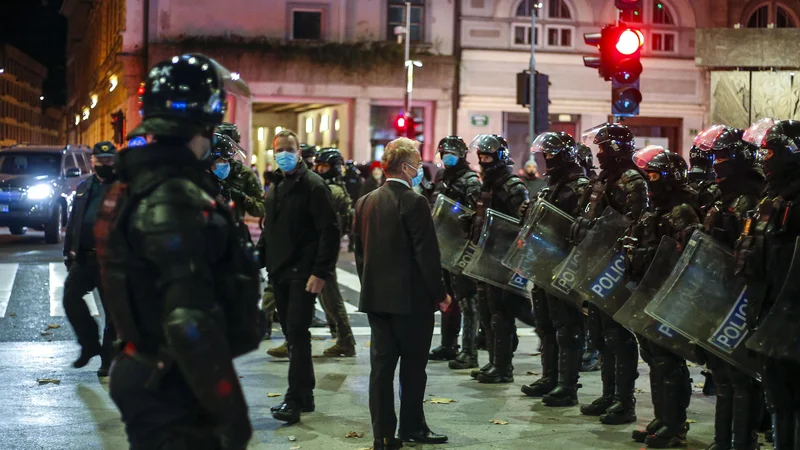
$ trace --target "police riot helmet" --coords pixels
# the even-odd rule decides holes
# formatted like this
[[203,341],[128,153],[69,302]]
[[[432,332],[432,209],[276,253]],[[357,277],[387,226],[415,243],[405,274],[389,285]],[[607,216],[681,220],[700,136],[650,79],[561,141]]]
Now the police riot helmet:
[[142,123],[128,134],[127,139],[150,135],[190,139],[199,134],[211,138],[215,128],[221,124],[227,107],[224,86],[231,74],[227,70],[212,59],[200,54],[184,54],[158,63],[148,72],[144,84],[144,92],[141,98],[141,109]]
[[594,164],[594,158],[591,149],[586,145],[581,142],[576,142],[577,157],[578,163],[588,172],[595,169]]
[[708,173],[713,170],[714,154],[710,152],[703,151],[697,146],[693,144],[689,151],[689,158],[691,167],[690,170],[693,173]]
[[458,136],[451,135],[440,140],[437,151],[442,157],[446,154],[452,154],[457,156],[461,159],[465,159],[469,150],[464,140]]
[[656,195],[672,190],[678,189],[684,186],[688,183],[688,165],[683,157],[678,154],[660,146],[652,145],[635,152],[632,158],[637,167],[644,171],[648,176],[650,191]]
[[635,144],[634,135],[627,126],[617,123],[605,123],[589,131],[593,144],[598,146],[599,151],[597,156],[602,169],[606,169],[613,168],[624,161],[629,160],[630,156],[635,150]]
[[316,158],[316,168],[323,164],[329,165],[329,171],[320,174],[323,178],[328,179],[335,178],[342,175],[342,167],[344,164],[344,160],[339,149],[330,147],[326,148],[322,148],[319,152]]
[[246,153],[243,148],[238,145],[230,136],[216,132],[215,132],[212,138],[212,145],[211,154],[213,160],[220,159],[228,160],[235,158],[241,162],[244,161]]
[[713,168],[718,179],[723,179],[752,170],[754,166],[757,147],[743,139],[744,130],[722,125],[715,125],[699,134],[695,139],[694,144],[701,152],[709,155],[707,158],[713,161]]
[[241,136],[239,132],[236,124],[225,122],[218,126],[216,131],[221,134],[229,136],[234,142],[239,143],[241,142]]
[[790,120],[783,120],[775,123],[764,135],[758,156],[761,161],[769,182],[781,181],[787,178],[793,178],[800,168],[800,121]]
[[539,135],[533,142],[530,150],[535,160],[539,162],[544,159],[546,170],[549,173],[556,169],[565,168],[572,165],[577,165],[577,151],[574,138],[569,134],[565,132],[546,132]]
[[474,138],[469,147],[471,151],[475,151],[480,156],[489,156],[493,159],[489,162],[480,161],[480,165],[485,175],[495,169],[502,167],[506,167],[511,160],[509,146],[505,138],[496,134],[481,134]]

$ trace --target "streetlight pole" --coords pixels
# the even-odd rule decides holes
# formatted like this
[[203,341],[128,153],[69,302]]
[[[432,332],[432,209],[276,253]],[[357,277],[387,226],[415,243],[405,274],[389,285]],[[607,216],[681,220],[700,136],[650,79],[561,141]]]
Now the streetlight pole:
[[533,3],[531,10],[531,47],[530,70],[530,88],[529,111],[529,128],[530,140],[529,145],[531,145],[536,137],[535,109],[536,109],[535,101],[536,95],[536,81],[535,58],[536,30],[536,10],[538,9],[539,3]]
[[407,121],[411,114],[411,100],[413,84],[413,65],[410,59],[410,24],[411,2],[405,2],[406,9],[405,14],[405,56],[404,65],[406,76],[406,88],[404,98],[404,115]]

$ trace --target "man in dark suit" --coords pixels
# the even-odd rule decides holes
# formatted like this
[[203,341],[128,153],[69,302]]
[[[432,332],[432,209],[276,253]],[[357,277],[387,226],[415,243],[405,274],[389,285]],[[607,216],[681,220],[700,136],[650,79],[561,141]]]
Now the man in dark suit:
[[[371,329],[371,367],[369,395],[375,450],[401,448],[402,441],[428,443],[445,443],[448,437],[434,433],[428,428],[423,411],[423,402],[427,377],[426,368],[434,325],[434,314],[437,307],[446,310],[451,301],[445,290],[441,274],[439,248],[427,200],[412,190],[422,180],[422,165],[417,142],[406,138],[400,138],[387,145],[382,163],[388,179],[384,185],[363,197],[357,203],[353,229],[357,269],[361,282],[360,311],[367,313]],[[394,408],[393,379],[399,358],[400,362],[401,405],[398,440],[394,436],[398,423]]]

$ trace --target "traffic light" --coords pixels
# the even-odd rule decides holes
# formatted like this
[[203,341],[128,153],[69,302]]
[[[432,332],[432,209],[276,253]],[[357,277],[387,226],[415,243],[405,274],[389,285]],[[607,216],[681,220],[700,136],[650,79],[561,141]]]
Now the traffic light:
[[124,116],[123,111],[119,110],[116,112],[111,114],[111,124],[114,135],[113,140],[115,144],[121,145],[123,142],[125,132],[124,127]]
[[597,47],[600,52],[599,56],[584,56],[583,58],[585,67],[594,68],[598,70],[599,76],[607,81],[611,80],[613,65],[613,47],[618,33],[619,27],[612,25],[607,25],[598,33],[588,33],[584,34],[584,40],[587,45]]
[[[543,74],[536,71],[535,74],[536,78],[535,93],[533,101],[534,107],[536,130],[537,133],[546,131],[549,126],[549,88],[550,84],[548,75]],[[531,101],[530,88],[530,71],[524,71],[517,74],[517,104],[523,106],[529,106]]]
[[641,17],[636,17],[642,13],[642,0],[615,0],[615,5],[617,9],[619,9],[621,13],[620,18],[623,22],[632,22],[634,21],[641,22]]
[[640,76],[642,72],[641,55],[641,48],[645,42],[640,30],[622,25],[616,28],[612,42],[611,53],[612,111],[613,116],[626,117],[631,117],[639,114],[639,105],[643,99],[640,90]]
[[415,120],[413,116],[409,114],[405,115],[400,115],[396,118],[395,125],[395,129],[398,137],[407,137],[415,140],[417,134],[416,129],[417,125]]

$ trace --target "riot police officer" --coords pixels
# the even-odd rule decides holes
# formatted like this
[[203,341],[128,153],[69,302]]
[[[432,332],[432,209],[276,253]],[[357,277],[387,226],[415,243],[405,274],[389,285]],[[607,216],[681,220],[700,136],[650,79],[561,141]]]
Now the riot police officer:
[[[245,213],[255,217],[264,217],[264,191],[255,173],[234,157],[237,152],[244,152],[235,140],[228,135],[217,132],[212,140],[212,156],[213,160],[211,171],[219,181],[222,198],[233,202],[233,207],[238,219],[243,222]],[[228,123],[228,132],[237,131]]]
[[68,220],[64,246],[64,257],[68,272],[64,287],[63,303],[67,318],[75,333],[82,350],[73,367],[78,368],[86,366],[92,357],[99,354],[101,358],[101,365],[97,372],[98,377],[107,377],[112,357],[112,344],[115,339],[115,330],[111,318],[107,313],[102,338],[102,346],[98,341],[98,326],[82,297],[97,288],[100,294],[101,303],[105,301],[104,291],[99,281],[100,274],[96,258],[96,250],[93,229],[96,218],[97,211],[105,193],[115,180],[113,165],[117,149],[112,142],[98,142],[93,148],[91,157],[94,174],[78,185]]
[[[446,285],[452,297],[456,300],[447,311],[442,313],[442,329],[441,345],[431,351],[429,360],[449,360],[450,369],[465,369],[478,367],[475,339],[477,333],[478,321],[475,294],[475,283],[466,276],[451,274],[445,270],[443,274]],[[480,194],[481,182],[478,176],[470,167],[466,159],[469,150],[463,139],[457,136],[448,136],[439,141],[438,152],[445,167],[434,188],[433,198],[443,195],[471,209],[475,209],[475,201]],[[461,352],[458,351],[458,338],[463,313],[463,330]]]
[[213,198],[217,188],[206,173],[211,164],[211,144],[214,128],[221,123],[226,107],[224,84],[233,82],[229,72],[204,55],[181,55],[159,63],[148,72],[143,99],[142,122],[128,137],[148,136],[152,143],[120,152],[116,169],[121,182],[113,185],[102,203],[95,229],[103,284],[107,294],[109,309],[125,348],[111,367],[110,395],[122,413],[131,449],[173,448],[246,448],[252,432],[248,411],[232,358],[257,348],[263,331],[258,320],[259,279],[258,266],[250,243],[241,236],[227,203]]
[[[542,397],[546,406],[575,406],[578,402],[577,394],[580,365],[583,347],[583,314],[578,308],[544,291],[533,294],[536,331],[542,343],[541,349],[542,377],[532,384],[522,387],[522,392],[533,397]],[[548,177],[548,185],[542,190],[540,197],[573,217],[578,217],[588,201],[587,192],[591,181],[586,176],[584,168],[579,164],[576,145],[573,137],[566,132],[547,132],[538,136],[533,143],[531,150],[536,160],[544,160]]]
[[[743,229],[749,213],[756,208],[763,194],[765,183],[763,174],[755,168],[756,147],[742,139],[744,131],[720,125],[716,125],[698,135],[693,148],[702,153],[702,161],[713,161],[713,171],[716,175],[720,198],[711,204],[704,220],[704,231],[722,244],[732,250]],[[716,385],[715,436],[709,450],[723,450],[733,448],[737,450],[749,450],[757,448],[757,430],[761,417],[759,410],[762,403],[760,386],[747,374],[713,354],[706,352],[706,367],[710,370]]]
[[693,145],[690,149],[690,160],[691,168],[689,174],[689,186],[698,194],[698,202],[704,213],[711,207],[720,198],[720,192],[716,182],[716,177],[713,164],[714,162],[712,153],[706,151],[702,151],[697,145]]
[[[324,309],[332,325],[332,332],[336,339],[336,343],[324,351],[323,355],[330,357],[334,356],[355,357],[355,341],[349,319],[334,271],[325,283],[319,296]],[[344,161],[339,150],[335,148],[324,148],[319,151],[315,161],[315,172],[320,175],[331,190],[333,206],[339,221],[339,225],[342,235],[349,234],[352,222],[353,212],[353,203],[347,192],[346,187],[342,179],[342,169]]]
[[[355,202],[359,197],[360,190],[363,183],[363,179],[361,173],[352,160],[346,161],[343,177],[347,192],[353,202]],[[354,241],[351,235],[348,235],[348,252],[354,252]]]
[[300,144],[301,156],[306,165],[308,169],[312,170],[314,169],[315,159],[318,154],[316,146],[312,146],[308,144]]
[[597,177],[596,168],[594,165],[594,158],[591,149],[586,145],[581,142],[577,142],[576,145],[578,156],[577,155],[578,162],[584,169],[588,177],[593,180]]
[[[635,222],[648,207],[647,188],[644,176],[631,159],[635,148],[634,136],[626,126],[615,123],[607,123],[597,128],[593,142],[599,149],[597,156],[602,171],[592,185],[589,204],[576,225],[574,231],[575,239],[580,240],[591,225],[609,206]],[[589,322],[588,330],[593,346],[599,350],[602,357],[601,377],[603,385],[602,396],[590,404],[581,406],[581,412],[585,415],[599,416],[603,424],[621,424],[635,421],[635,381],[638,377],[638,347],[633,334],[595,306],[589,305]]]
[[[634,153],[633,159],[637,166],[646,173],[651,208],[629,230],[629,234],[622,239],[626,256],[626,278],[636,283],[640,282],[651,264],[662,239],[666,236],[678,242],[684,249],[692,233],[700,227],[700,209],[694,204],[696,193],[688,187],[688,166],[681,156],[659,146],[649,146]],[[649,365],[652,402],[654,406],[655,418],[642,430],[634,430],[632,439],[653,448],[665,448],[685,446],[688,428],[686,413],[692,390],[686,359],[639,335],[642,359]]]
[[[477,283],[477,300],[479,316],[485,333],[490,362],[479,370],[473,372],[474,377],[481,383],[509,383],[514,381],[512,361],[516,336],[515,317],[522,317],[531,322],[531,305],[527,299],[484,283]],[[475,203],[476,213],[472,222],[472,240],[477,243],[486,212],[490,208],[512,217],[519,217],[520,206],[528,199],[528,191],[521,179],[513,173],[513,166],[507,141],[502,136],[485,134],[477,136],[469,147],[478,154],[483,174],[483,186]]]
[[[584,352],[582,359],[581,371],[587,372],[598,370],[600,365],[599,354],[597,350],[590,347],[590,341],[586,332],[588,319],[588,316],[584,316],[583,328]],[[596,168],[594,165],[594,158],[591,149],[586,145],[581,142],[576,142],[576,146],[578,155],[578,162],[584,169],[588,178],[593,181],[597,178]]]
[[[746,284],[748,302],[747,317],[749,325],[760,324],[780,298],[783,284],[790,267],[793,263],[795,239],[800,235],[800,215],[794,205],[800,198],[800,121],[786,120],[777,123],[752,141],[762,143],[758,156],[766,176],[766,196],[761,202],[755,215],[746,221],[743,232],[736,244],[737,272]],[[800,365],[796,361],[760,353],[763,357],[762,378],[768,409],[772,415],[774,448],[779,449],[797,448],[800,425],[797,420],[800,410],[797,379],[800,375]],[[789,292],[790,302],[795,302],[796,292]],[[786,323],[787,328],[796,327],[796,323]],[[756,332],[762,332],[757,326]]]

